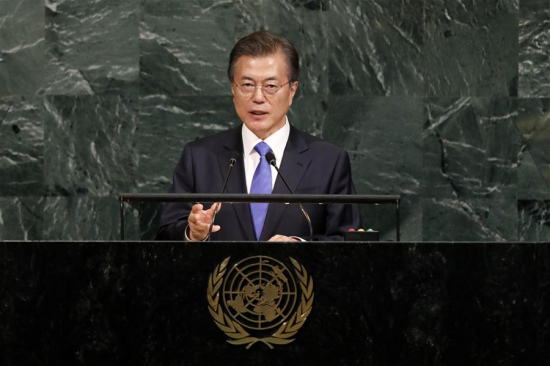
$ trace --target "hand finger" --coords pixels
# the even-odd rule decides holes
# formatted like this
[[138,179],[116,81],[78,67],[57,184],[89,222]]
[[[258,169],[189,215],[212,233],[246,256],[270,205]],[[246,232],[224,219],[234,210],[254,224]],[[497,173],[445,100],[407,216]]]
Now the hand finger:
[[199,203],[198,203],[194,205],[193,204],[191,212],[195,214],[196,214],[203,210],[203,205]]
[[194,224],[198,224],[203,221],[202,220],[201,217],[203,216],[201,213],[202,211],[198,213],[191,213],[188,218],[188,222]]
[[286,242],[297,241],[297,240],[291,237],[286,236],[282,235],[276,235],[272,237],[268,240],[271,241],[282,242]]
[[207,232],[209,228],[210,223],[209,222],[197,221],[194,225],[193,229],[196,230],[201,231],[205,231]]
[[[201,223],[197,224],[199,225],[191,226],[190,224],[190,230],[191,236],[189,237],[195,240],[203,240],[207,237],[209,229],[209,224]],[[222,226],[218,225],[213,225],[212,230],[212,232],[216,232],[220,230]]]
[[212,215],[207,213],[211,212],[209,211],[211,210],[204,211],[204,207],[201,203],[193,205],[192,210],[187,221],[196,224],[203,222],[210,222],[211,220]]
[[188,223],[191,225],[199,226],[200,225],[207,225],[210,223],[211,217],[209,218],[206,214],[205,216],[204,211],[202,211],[196,214],[191,214],[188,218]]

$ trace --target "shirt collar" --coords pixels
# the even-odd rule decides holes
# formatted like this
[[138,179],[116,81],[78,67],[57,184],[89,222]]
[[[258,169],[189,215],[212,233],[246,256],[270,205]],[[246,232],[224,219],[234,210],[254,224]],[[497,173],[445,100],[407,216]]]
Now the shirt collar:
[[[277,162],[277,166],[279,166],[290,134],[290,125],[287,116],[284,126],[282,127],[263,141],[270,146],[275,156]],[[248,129],[243,122],[242,129],[242,135],[244,155],[247,156],[258,153],[254,149],[255,145],[261,141],[253,132]]]

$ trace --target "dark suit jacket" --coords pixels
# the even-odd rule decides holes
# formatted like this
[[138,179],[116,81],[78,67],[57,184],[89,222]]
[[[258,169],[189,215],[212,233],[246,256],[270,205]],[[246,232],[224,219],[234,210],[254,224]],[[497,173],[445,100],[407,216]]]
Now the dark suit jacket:
[[[280,167],[281,172],[295,194],[354,194],[349,157],[346,151],[320,139],[300,131],[292,127]],[[243,153],[241,126],[233,129],[192,142],[186,145],[174,172],[172,193],[220,193],[224,178],[229,168],[229,162],[235,151]],[[359,211],[356,205],[332,205],[303,204],[305,209],[311,217],[314,235],[317,240],[342,240],[342,232],[352,228],[360,227]],[[212,234],[211,240],[242,241],[256,241],[255,237],[249,204],[234,204],[224,203],[214,222],[221,226],[221,230]],[[298,205],[270,204],[260,240],[267,240],[276,234],[309,238],[309,227]],[[192,204],[180,203],[166,203],[163,209],[157,234],[158,240],[183,240],[188,217]],[[245,171],[241,157],[229,177],[226,189],[226,193],[246,193]],[[289,192],[279,176],[274,185],[273,193],[289,194]]]

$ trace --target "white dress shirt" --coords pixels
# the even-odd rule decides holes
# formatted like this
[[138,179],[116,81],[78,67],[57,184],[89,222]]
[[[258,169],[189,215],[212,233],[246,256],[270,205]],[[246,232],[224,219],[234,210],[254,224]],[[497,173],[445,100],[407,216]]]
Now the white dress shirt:
[[[242,127],[243,153],[244,164],[246,180],[247,191],[249,194],[254,174],[260,160],[260,154],[253,148],[262,140],[258,137],[243,124]],[[276,159],[276,164],[279,169],[290,133],[290,126],[287,117],[286,119],[285,125],[263,141],[270,147]],[[277,176],[277,170],[271,165],[272,185],[272,189],[273,189]]]

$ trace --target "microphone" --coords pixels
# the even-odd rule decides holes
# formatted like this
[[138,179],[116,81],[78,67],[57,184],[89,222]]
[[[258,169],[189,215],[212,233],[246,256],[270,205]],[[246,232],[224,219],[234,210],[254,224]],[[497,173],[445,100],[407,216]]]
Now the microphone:
[[[227,183],[229,177],[235,164],[237,163],[237,159],[240,158],[241,154],[240,153],[236,151],[232,151],[231,153],[231,157],[229,160],[229,168],[224,179],[223,185],[220,194],[223,194],[225,190]],[[210,241],[210,237],[212,232],[213,226],[217,212],[218,212],[219,202],[217,202],[215,208],[209,228],[207,239],[207,241]]]
[[[269,164],[273,166],[276,170],[279,176],[282,180],[290,193],[290,194],[294,194],[290,187],[284,178],[279,169],[276,165],[276,159],[274,154],[270,151],[270,152],[266,153],[265,157]],[[311,220],[301,203],[298,203],[299,206],[309,226],[310,236],[310,241],[313,241],[313,232]]]

